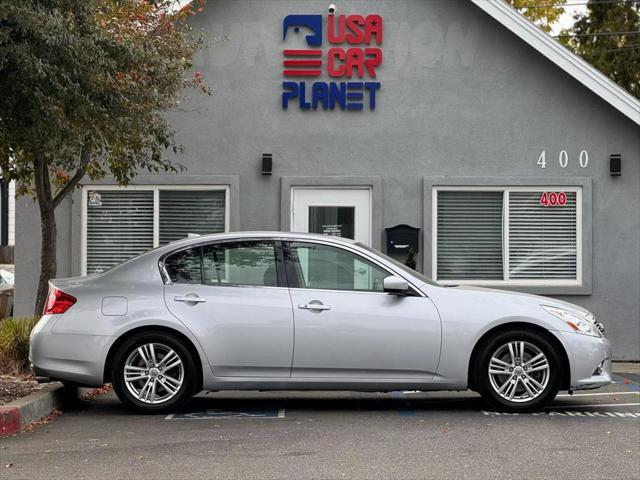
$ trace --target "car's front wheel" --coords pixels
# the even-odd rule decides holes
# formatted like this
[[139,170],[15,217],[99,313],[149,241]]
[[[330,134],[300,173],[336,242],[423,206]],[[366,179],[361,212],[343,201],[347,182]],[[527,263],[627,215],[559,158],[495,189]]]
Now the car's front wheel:
[[545,337],[536,332],[525,330],[514,330],[500,333],[489,339],[481,348],[476,369],[476,386],[483,398],[493,407],[503,411],[534,411],[542,408],[555,398],[560,388],[563,374],[561,358],[555,346]]
[[143,413],[164,413],[175,409],[187,402],[194,393],[195,379],[195,369],[193,359],[187,348],[178,340],[171,335],[159,332],[143,332],[124,342],[115,353],[112,368],[112,379],[114,390],[122,402],[133,410]]

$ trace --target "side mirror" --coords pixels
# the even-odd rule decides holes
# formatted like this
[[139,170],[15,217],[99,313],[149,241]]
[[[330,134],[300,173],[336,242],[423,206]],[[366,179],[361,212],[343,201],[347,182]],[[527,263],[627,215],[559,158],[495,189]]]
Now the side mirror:
[[395,276],[389,276],[384,278],[383,283],[383,287],[384,291],[391,294],[402,295],[406,295],[409,290],[409,285],[407,281],[399,277]]

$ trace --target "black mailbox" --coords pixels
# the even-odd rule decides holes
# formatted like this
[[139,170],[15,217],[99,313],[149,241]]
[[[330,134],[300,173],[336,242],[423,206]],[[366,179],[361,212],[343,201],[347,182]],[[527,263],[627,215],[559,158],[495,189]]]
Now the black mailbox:
[[417,254],[419,250],[419,235],[420,229],[404,224],[386,228],[386,253],[391,256],[397,257],[395,256],[407,257],[412,249],[414,254]]

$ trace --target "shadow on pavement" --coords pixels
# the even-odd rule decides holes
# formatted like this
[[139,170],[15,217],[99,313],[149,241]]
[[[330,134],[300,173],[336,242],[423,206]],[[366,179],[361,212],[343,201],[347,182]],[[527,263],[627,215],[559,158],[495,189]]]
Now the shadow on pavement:
[[[399,392],[393,392],[389,394],[375,393],[368,394],[351,392],[330,393],[311,393],[305,396],[297,391],[293,397],[278,392],[278,394],[250,392],[251,396],[247,398],[246,393],[234,392],[205,394],[195,397],[185,407],[173,413],[182,414],[212,410],[221,410],[236,412],[271,409],[283,409],[287,411],[323,413],[388,412],[404,412],[419,413],[436,412],[444,414],[451,413],[479,413],[484,410],[494,410],[483,402],[478,395],[471,393],[448,397],[432,397],[427,394],[403,394]],[[82,402],[66,412],[88,413],[89,411],[109,415],[134,415],[125,408],[114,395],[110,394],[98,398],[90,402]],[[591,407],[595,404],[600,403],[611,405],[611,402],[637,401],[636,399],[617,397],[612,393],[610,398],[604,396],[597,400],[592,397],[564,397],[555,399],[546,409],[553,409],[579,407]]]

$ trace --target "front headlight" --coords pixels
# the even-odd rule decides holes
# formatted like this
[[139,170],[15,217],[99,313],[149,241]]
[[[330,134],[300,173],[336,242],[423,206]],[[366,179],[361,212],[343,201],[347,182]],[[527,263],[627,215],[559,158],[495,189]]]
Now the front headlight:
[[598,337],[602,336],[601,335],[600,331],[596,326],[588,317],[576,312],[550,306],[544,306],[543,304],[542,308],[551,314],[563,321],[573,329],[577,333]]

